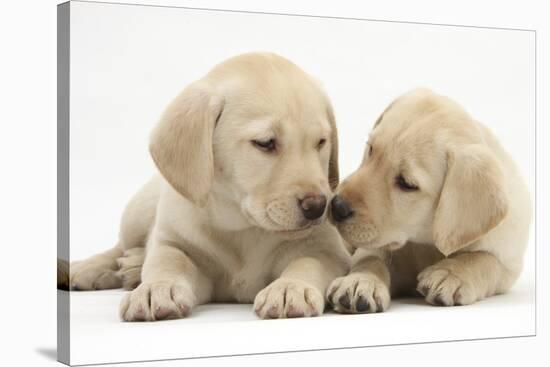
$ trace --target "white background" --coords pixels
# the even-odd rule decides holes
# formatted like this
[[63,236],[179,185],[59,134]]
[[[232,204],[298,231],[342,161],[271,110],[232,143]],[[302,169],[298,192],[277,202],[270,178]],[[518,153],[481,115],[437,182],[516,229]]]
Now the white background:
[[[10,251],[3,255],[4,286],[9,286],[3,293],[2,314],[8,319],[2,329],[10,338],[8,353],[3,355],[14,365],[17,357],[27,364],[47,363],[55,345],[55,292],[54,288],[55,246],[55,8],[53,2],[39,2],[33,7],[26,3],[3,5],[2,42],[8,48],[2,61],[2,137],[2,163],[8,173],[3,180],[4,206],[2,221],[5,229],[4,248]],[[443,359],[447,365],[462,365],[475,356],[477,363],[489,361],[503,365],[516,364],[538,351],[547,340],[547,319],[542,311],[547,297],[540,287],[548,273],[539,265],[538,320],[538,338],[361,349],[352,351],[340,351],[233,358],[218,360],[187,361],[177,363],[183,365],[209,365],[222,362],[229,365],[304,363],[326,362],[332,364],[347,362],[352,363],[374,363],[412,361],[430,365],[432,361],[440,365]],[[341,2],[331,5],[315,2],[315,6],[305,3],[298,4],[282,1],[270,5],[236,0],[231,8],[272,11],[335,15],[369,18],[411,20],[432,22],[537,28],[539,40],[545,40],[548,30],[543,20],[544,10],[526,2],[504,5],[499,2],[480,4],[463,1],[454,5],[427,2],[427,6],[389,3],[366,7]],[[539,164],[545,157],[549,148],[541,144],[547,131],[542,123],[547,111],[543,104],[547,83],[539,83],[539,128],[538,132]],[[547,214],[542,203],[547,203],[547,196],[542,188],[548,185],[546,172],[539,170],[538,194],[539,220]],[[546,230],[538,225],[539,236],[538,261],[540,265],[545,255]],[[229,7],[221,1],[182,1],[177,4],[211,7]],[[542,66],[547,58],[546,44],[538,49],[538,64]],[[476,112],[468,100],[461,100],[472,112]],[[539,81],[545,78],[545,68],[540,68]],[[486,121],[493,116],[478,116]],[[381,108],[388,101],[381,101]]]

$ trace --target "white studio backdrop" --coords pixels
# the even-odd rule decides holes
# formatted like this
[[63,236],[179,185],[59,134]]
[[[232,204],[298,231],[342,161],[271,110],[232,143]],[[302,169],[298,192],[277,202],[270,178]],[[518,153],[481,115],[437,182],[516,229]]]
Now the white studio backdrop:
[[[534,32],[462,27],[228,12],[77,2],[71,4],[70,168],[71,260],[81,259],[113,246],[117,238],[120,215],[130,196],[156,171],[148,152],[149,133],[167,104],[189,83],[201,77],[213,66],[231,56],[250,51],[271,51],[288,58],[321,81],[334,106],[339,132],[341,178],[347,176],[359,165],[369,130],[383,109],[397,96],[415,87],[426,87],[457,100],[477,119],[491,128],[515,159],[528,183],[534,199],[535,187],[535,38]],[[533,286],[535,257],[534,224],[522,279]]]

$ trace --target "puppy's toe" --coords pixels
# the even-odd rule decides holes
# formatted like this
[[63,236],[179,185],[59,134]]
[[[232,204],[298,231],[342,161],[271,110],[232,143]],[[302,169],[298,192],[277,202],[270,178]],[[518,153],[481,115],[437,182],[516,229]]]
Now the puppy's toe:
[[120,306],[120,315],[123,321],[148,321],[153,320],[150,307],[151,293],[151,289],[149,284],[142,284],[134,290],[124,296]]
[[173,300],[171,296],[171,285],[168,283],[161,283],[151,288],[151,294],[150,298],[151,302],[151,311],[153,320],[173,319],[181,317],[179,310],[177,306]]
[[367,299],[361,295],[357,298],[357,301],[355,305],[356,311],[359,313],[363,313],[368,312],[371,308],[371,306]]
[[180,318],[188,316],[191,312],[192,307],[196,304],[196,300],[190,286],[186,283],[182,282],[178,282],[171,285],[170,293],[172,300],[176,307]]
[[423,295],[428,303],[433,305],[444,306],[465,305],[470,304],[476,301],[476,295],[473,285],[451,269],[441,266],[436,265],[427,268],[419,274],[418,279],[417,291]]
[[324,300],[322,294],[315,288],[304,282],[293,280],[278,279],[260,292],[259,292],[254,301],[254,307],[255,311],[259,317],[264,319],[285,318],[308,317],[320,315],[324,309]]
[[127,312],[129,308],[130,304],[130,299],[131,293],[126,293],[123,297],[120,304],[119,309],[119,316],[121,320],[126,321],[130,321],[128,320],[127,319]]
[[338,278],[332,283],[327,292],[327,297],[328,301],[333,307],[336,312],[345,313],[364,313],[383,312],[389,308],[391,298],[388,287],[376,276],[369,274],[351,274],[347,276]]
[[345,290],[344,294],[339,297],[338,298],[336,304],[340,306],[346,310],[349,311],[352,309],[351,302],[350,292],[346,291]]
[[172,282],[159,282],[155,283],[143,283],[124,297],[120,306],[120,316],[123,321],[154,321],[170,319],[176,319],[185,317],[189,314],[194,303],[194,299],[190,290],[186,285]]

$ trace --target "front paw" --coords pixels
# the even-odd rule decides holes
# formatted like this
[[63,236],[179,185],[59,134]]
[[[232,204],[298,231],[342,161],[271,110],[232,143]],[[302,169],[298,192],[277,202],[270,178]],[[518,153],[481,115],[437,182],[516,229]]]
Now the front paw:
[[119,288],[122,286],[122,282],[116,271],[117,267],[116,261],[110,259],[96,258],[86,260],[70,264],[70,290],[98,290]]
[[377,277],[371,274],[366,274],[356,273],[335,279],[329,287],[327,291],[327,300],[332,304],[335,311],[341,313],[364,313],[383,312],[389,308],[390,300],[390,293],[387,285]]
[[120,306],[120,318],[124,321],[151,321],[183,318],[190,314],[192,307],[195,302],[194,296],[189,286],[183,282],[175,282],[165,281],[167,282],[144,283],[140,284],[137,288],[125,295]]
[[254,303],[254,308],[257,315],[263,319],[289,318],[317,316],[323,313],[324,309],[324,299],[322,293],[317,289],[305,282],[296,280],[278,279],[272,283],[257,294]]
[[418,282],[417,291],[423,295],[428,303],[442,306],[465,305],[475,302],[477,298],[475,289],[472,283],[467,280],[467,276],[453,265],[452,258],[431,266],[423,270],[417,277]]

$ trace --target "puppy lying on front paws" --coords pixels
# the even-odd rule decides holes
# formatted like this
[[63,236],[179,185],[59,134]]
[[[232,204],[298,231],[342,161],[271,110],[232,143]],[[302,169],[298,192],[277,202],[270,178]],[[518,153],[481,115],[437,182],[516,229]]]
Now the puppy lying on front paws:
[[346,273],[349,266],[349,256],[336,229],[324,220],[327,204],[338,181],[336,126],[329,100],[314,80],[291,62],[273,54],[245,54],[228,60],[217,66],[203,78],[187,87],[169,106],[152,135],[150,151],[161,174],[146,185],[128,204],[122,219],[119,243],[113,249],[74,265],[71,270],[72,289],[100,289],[121,287],[136,288],[125,296],[120,307],[120,317],[127,321],[147,321],[186,317],[196,305],[212,302],[254,302],[255,311],[262,318],[317,316],[324,311],[324,294],[331,280]]
[[338,312],[377,312],[387,310],[391,296],[422,294],[429,303],[439,305],[465,305],[508,290],[520,274],[524,252],[527,243],[531,212],[528,190],[511,158],[488,129],[468,115],[459,105],[447,98],[424,89],[409,92],[393,102],[376,122],[370,135],[361,167],[339,186],[331,205],[332,218],[344,239],[357,248],[350,274],[334,280],[326,295]]

